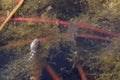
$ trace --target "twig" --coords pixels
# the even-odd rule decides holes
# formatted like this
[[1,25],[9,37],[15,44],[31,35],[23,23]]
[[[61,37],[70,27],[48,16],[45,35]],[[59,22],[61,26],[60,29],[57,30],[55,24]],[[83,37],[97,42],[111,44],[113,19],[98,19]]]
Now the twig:
[[21,0],[18,4],[11,12],[7,18],[5,20],[0,27],[0,32],[2,30],[5,25],[11,18],[21,6],[25,0]]

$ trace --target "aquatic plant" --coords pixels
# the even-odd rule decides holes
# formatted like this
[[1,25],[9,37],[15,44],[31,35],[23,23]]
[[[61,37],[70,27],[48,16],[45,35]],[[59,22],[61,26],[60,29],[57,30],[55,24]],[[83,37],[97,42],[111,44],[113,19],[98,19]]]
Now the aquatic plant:
[[[118,61],[119,59],[118,54],[114,54],[115,52],[119,52],[119,49],[113,50],[112,48],[118,44],[112,45],[108,45],[118,40],[112,40],[112,36],[113,37],[119,38],[119,23],[118,14],[108,13],[114,9],[118,10],[116,6],[118,6],[119,2],[111,8],[112,1],[94,0],[88,1],[90,0],[71,0],[71,2],[67,3],[68,0],[64,0],[56,2],[55,0],[37,0],[33,1],[25,0],[24,4],[20,8],[6,25],[6,26],[0,33],[0,64],[2,64],[1,61],[2,57],[7,56],[6,61],[0,69],[1,70],[0,74],[0,79],[18,80],[25,79],[33,79],[37,80],[42,78],[44,67],[48,71],[53,79],[58,79],[64,77],[63,75],[70,75],[74,76],[71,71],[77,67],[78,71],[79,71],[76,75],[80,75],[82,79],[86,79],[86,77],[91,80],[97,79],[100,80],[114,78],[119,79],[119,75],[116,73],[119,73],[119,65]],[[37,37],[41,42],[42,48],[40,48],[39,55],[35,58],[29,63],[26,63],[30,56],[29,52],[31,51],[29,46],[33,39]],[[8,4],[6,0],[2,0],[2,5],[0,5],[0,15],[3,16],[0,20],[5,20],[7,14],[9,14],[5,12],[10,12],[16,4],[9,2]],[[57,63],[56,59],[61,56],[70,64],[66,65],[71,67],[67,71],[66,67],[57,66],[54,68],[55,64],[59,65],[59,60]],[[62,75],[62,70],[66,73]],[[59,72],[55,69],[58,67]],[[75,64],[80,60],[80,63]],[[69,20],[67,21],[60,21],[62,20]],[[78,8],[81,7],[79,12]],[[86,23],[88,25],[82,25]],[[91,24],[93,26],[87,26]],[[63,31],[60,31],[62,27]],[[109,53],[107,55],[103,53]],[[85,75],[80,74],[81,72]],[[54,66],[49,66],[53,64]],[[53,62],[54,59],[56,62]],[[64,11],[62,11],[64,7]],[[73,24],[71,27],[71,23]],[[111,49],[111,51],[107,50]],[[65,61],[64,63],[61,65],[64,65]],[[110,71],[110,75],[108,74]],[[75,76],[75,78],[79,79]]]

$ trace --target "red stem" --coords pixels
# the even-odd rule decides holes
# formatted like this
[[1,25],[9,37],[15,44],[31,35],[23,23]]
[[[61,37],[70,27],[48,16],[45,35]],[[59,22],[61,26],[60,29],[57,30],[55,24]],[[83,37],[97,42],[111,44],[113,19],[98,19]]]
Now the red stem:
[[91,31],[95,31],[101,33],[114,37],[120,38],[120,35],[112,32],[109,32],[109,31],[98,28],[93,27],[91,26],[80,24],[75,24],[81,28],[91,30]]
[[77,37],[88,38],[101,40],[107,41],[111,42],[112,41],[108,38],[100,36],[89,34],[78,34]]
[[[13,18],[10,20],[21,21],[30,21],[43,23],[47,23],[56,24],[69,25],[72,23],[70,22],[63,21],[55,20],[47,20],[39,18]],[[107,35],[115,37],[120,38],[120,35],[118,34],[112,33],[114,32],[109,32],[109,31],[97,28],[85,25],[81,24],[74,23],[75,25],[81,28],[86,29],[93,31],[94,31],[106,34]],[[0,17],[0,20],[6,19],[2,17],[1,19]]]
[[21,0],[16,0],[17,5],[20,1]]

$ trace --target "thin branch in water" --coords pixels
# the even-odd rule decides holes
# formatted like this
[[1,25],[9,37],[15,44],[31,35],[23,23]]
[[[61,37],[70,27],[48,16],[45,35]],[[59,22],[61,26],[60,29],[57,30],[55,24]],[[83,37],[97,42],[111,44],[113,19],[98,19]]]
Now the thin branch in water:
[[7,18],[5,20],[0,27],[0,32],[2,30],[5,25],[11,18],[21,6],[25,0],[21,0],[18,4],[11,12]]

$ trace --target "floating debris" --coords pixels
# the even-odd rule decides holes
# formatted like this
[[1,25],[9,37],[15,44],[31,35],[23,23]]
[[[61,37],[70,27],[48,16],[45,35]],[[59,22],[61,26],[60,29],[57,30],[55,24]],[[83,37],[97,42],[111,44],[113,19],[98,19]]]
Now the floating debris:
[[40,40],[36,38],[36,39],[33,40],[30,46],[30,51],[31,49],[30,55],[31,55],[27,61],[30,61],[35,55],[36,54],[38,53],[40,46]]

